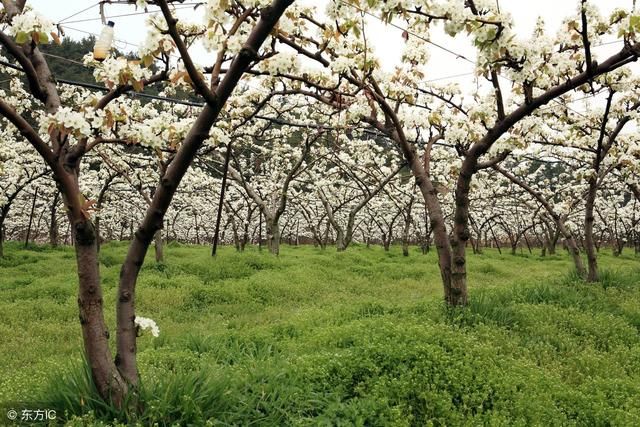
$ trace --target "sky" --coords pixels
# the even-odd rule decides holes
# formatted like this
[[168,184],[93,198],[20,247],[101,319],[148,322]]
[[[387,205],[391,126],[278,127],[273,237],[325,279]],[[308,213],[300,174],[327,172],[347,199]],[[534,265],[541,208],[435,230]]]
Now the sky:
[[[563,18],[574,14],[578,8],[580,0],[496,0],[501,10],[510,13],[515,21],[515,27],[521,37],[528,38],[539,16],[543,18],[548,30],[554,33],[559,29]],[[61,22],[68,37],[80,38],[90,33],[100,33],[101,23],[98,2],[83,0],[66,0],[62,2],[47,0],[28,0],[30,5],[56,23]],[[106,4],[105,15],[116,23],[115,29],[116,47],[124,51],[136,51],[138,46],[145,38],[145,15],[119,16],[139,12],[132,5],[120,4]],[[472,74],[474,69],[473,63],[444,50],[434,47],[431,51],[431,58],[427,68],[427,79],[448,82],[459,82],[463,87],[477,84],[475,78]],[[391,71],[399,61],[402,49],[397,48],[403,44],[401,30],[385,24],[374,17],[368,17],[367,22],[367,36],[377,55],[383,68]],[[474,58],[474,51],[465,35],[460,35],[453,39],[439,31],[434,31],[431,36],[432,41],[471,60]],[[634,0],[589,0],[594,4],[606,15],[616,8],[631,9]],[[594,48],[594,53],[602,58],[608,56],[621,48],[621,42]],[[193,21],[200,21],[201,10],[193,11],[192,6],[182,6],[177,15]],[[198,51],[194,53],[195,61],[203,64],[209,64],[213,58],[209,58],[204,51]],[[321,11],[329,0],[296,0],[306,4],[317,4]],[[186,0],[186,3],[194,4],[197,0]]]

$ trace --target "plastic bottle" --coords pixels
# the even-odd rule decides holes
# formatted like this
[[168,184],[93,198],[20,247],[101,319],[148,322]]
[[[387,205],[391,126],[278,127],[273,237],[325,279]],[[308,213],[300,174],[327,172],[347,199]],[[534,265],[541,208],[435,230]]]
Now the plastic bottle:
[[102,61],[108,56],[112,45],[114,34],[114,28],[115,23],[113,21],[109,21],[107,25],[103,27],[100,35],[95,44],[93,54],[95,60]]

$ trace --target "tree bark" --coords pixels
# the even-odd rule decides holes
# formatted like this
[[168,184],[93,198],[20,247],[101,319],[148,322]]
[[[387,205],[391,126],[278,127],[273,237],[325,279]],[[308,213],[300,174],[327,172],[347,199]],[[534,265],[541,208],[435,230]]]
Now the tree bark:
[[344,231],[342,227],[338,222],[335,216],[333,208],[325,195],[322,190],[319,190],[318,193],[320,199],[325,209],[327,215],[328,223],[332,226],[336,233],[336,237],[335,242],[337,251],[341,252],[346,250],[346,246],[345,242]]
[[594,208],[597,191],[597,183],[595,178],[589,179],[589,188],[586,199],[585,208],[584,226],[585,240],[585,250],[587,257],[588,267],[587,282],[597,282],[599,278],[597,260],[597,254],[595,245],[593,232],[594,220]]
[[25,239],[24,247],[27,248],[29,242],[32,224],[34,215],[38,192],[38,188],[36,188],[34,194],[32,203],[31,212],[29,217],[29,221]]
[[463,162],[456,186],[455,197],[454,224],[451,240],[452,256],[451,290],[449,304],[453,306],[462,306],[467,304],[468,297],[467,292],[466,251],[466,244],[470,237],[470,233],[468,228],[469,220],[469,199],[470,185],[475,169],[478,160],[472,156],[467,156]]
[[160,229],[155,232],[154,238],[155,256],[155,258],[156,262],[160,263],[164,261],[164,248],[162,236],[162,232]]
[[57,206],[59,198],[59,191],[56,191],[50,208],[50,215],[49,238],[49,242],[52,247],[57,247],[59,243],[59,231],[57,219]]
[[107,400],[112,400],[119,408],[123,404],[127,388],[112,359],[108,343],[109,333],[103,317],[103,298],[100,280],[98,257],[95,232],[94,228],[89,220],[75,222],[74,238],[75,242],[78,273],[80,284],[78,302],[84,344],[88,362],[90,366],[94,382],[101,396]]
[[4,247],[5,233],[4,218],[0,217],[0,258],[4,258]]
[[[256,56],[260,47],[272,31],[277,22],[292,0],[274,0],[271,5],[262,9],[260,18],[248,37],[246,43],[231,63],[225,76],[217,87],[215,93],[215,103],[208,101],[191,128],[166,171],[154,193],[151,205],[147,210],[143,221],[134,235],[121,271],[118,293],[117,314],[117,323],[118,327],[116,365],[128,383],[137,386],[138,380],[136,357],[135,304],[135,289],[138,275],[151,241],[156,231],[162,227],[165,214],[181,181],[197,154],[204,141],[209,137],[209,131],[216,121],[226,102],[242,76],[251,63],[256,60]],[[198,79],[198,75],[191,78]]]
[[278,221],[272,218],[267,218],[266,222],[267,242],[268,248],[270,253],[275,255],[279,255],[280,243],[281,238],[280,227]]

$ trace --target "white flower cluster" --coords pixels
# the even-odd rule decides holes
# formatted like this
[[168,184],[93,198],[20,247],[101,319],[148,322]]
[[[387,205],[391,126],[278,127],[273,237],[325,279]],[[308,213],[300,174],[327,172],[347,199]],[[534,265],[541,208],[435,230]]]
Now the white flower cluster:
[[225,19],[225,12],[229,5],[229,0],[208,0],[205,9],[205,20],[208,24],[217,23],[222,23]]
[[27,9],[21,14],[14,17],[11,23],[10,32],[15,38],[17,43],[25,43],[32,40],[37,43],[49,43],[49,38],[48,34],[54,32],[55,28],[52,22],[38,13],[30,9]]
[[155,337],[159,336],[160,332],[159,328],[154,320],[144,317],[136,316],[135,320],[135,324],[139,329],[144,330],[150,330],[151,334]]
[[145,63],[145,65],[149,65],[153,60],[153,58],[158,56],[162,53],[170,54],[175,49],[175,45],[167,31],[167,26],[166,22],[161,15],[155,14],[150,16],[147,22],[147,36],[144,42],[140,47],[139,54]]
[[152,70],[142,67],[138,61],[131,61],[124,57],[120,57],[116,58],[110,57],[101,62],[95,60],[92,53],[86,55],[83,59],[85,65],[95,67],[94,76],[97,82],[103,82],[107,87],[112,88],[119,85],[132,85],[137,92],[143,90],[142,80],[149,78]]
[[273,76],[281,74],[291,73],[298,70],[300,65],[298,55],[291,53],[278,53],[277,55],[265,60],[260,63],[260,68],[264,71]]
[[215,127],[212,127],[209,133],[209,138],[205,142],[206,145],[212,146],[225,145],[229,143],[230,139],[228,133],[216,125]]
[[87,137],[92,134],[92,129],[100,128],[104,122],[104,111],[97,112],[92,109],[88,109],[83,112],[79,112],[67,107],[61,107],[55,114],[51,114],[46,117],[42,125],[45,129],[50,130],[55,129],[73,135],[78,138]]
[[346,57],[342,56],[344,57],[339,57],[334,60],[330,65],[330,69],[335,73],[339,74],[344,73],[348,73],[351,68],[355,68],[357,64],[353,58]]

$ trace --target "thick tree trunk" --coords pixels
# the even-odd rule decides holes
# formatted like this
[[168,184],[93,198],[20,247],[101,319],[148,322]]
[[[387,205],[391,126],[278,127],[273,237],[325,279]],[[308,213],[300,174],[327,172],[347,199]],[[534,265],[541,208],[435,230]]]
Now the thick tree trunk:
[[565,237],[565,244],[568,251],[572,258],[577,274],[581,277],[586,277],[586,271],[584,267],[583,261],[580,255],[580,250],[576,241],[572,233],[567,229],[563,223],[559,223],[558,225],[562,231],[562,233]]
[[470,236],[468,228],[469,191],[472,174],[463,169],[458,180],[455,197],[456,203],[454,218],[454,226],[451,241],[452,253],[453,257],[452,261],[451,290],[448,303],[453,306],[462,306],[466,305],[468,300],[467,289],[466,256],[466,244]]
[[234,242],[234,246],[237,252],[240,252],[241,248],[241,244],[239,236],[238,231],[237,225],[234,218],[231,215],[230,220],[232,229],[232,233]]
[[164,249],[162,235],[162,230],[160,229],[155,232],[154,238],[155,254],[155,258],[156,262],[160,263],[164,261]]
[[127,390],[127,386],[117,369],[112,359],[108,343],[109,333],[103,317],[103,299],[99,271],[98,255],[95,232],[94,228],[90,221],[76,221],[74,235],[79,282],[79,292],[78,303],[84,344],[87,360],[90,366],[94,382],[101,396],[107,400],[112,400],[117,407],[121,407],[124,401]]
[[584,225],[585,229],[585,250],[587,255],[588,269],[587,282],[597,282],[599,279],[597,261],[597,254],[595,246],[593,231],[594,221],[594,207],[597,190],[597,184],[594,178],[589,181],[589,189],[587,195],[585,207],[585,221]]
[[[356,211],[352,210],[349,214],[346,228],[344,234],[342,238],[342,242],[340,246],[338,246],[338,251],[345,251],[352,241],[353,239],[354,228]],[[338,236],[337,241],[338,243],[339,238]]]
[[549,242],[548,252],[551,256],[556,254],[556,247],[561,233],[559,227],[556,227],[556,229],[552,236],[552,237]]
[[382,233],[382,239],[383,247],[385,252],[388,252],[390,247],[390,236],[387,235],[387,233]]
[[450,304],[457,299],[452,297],[452,271],[451,267],[452,257],[451,247],[447,233],[443,212],[439,201],[437,197],[437,192],[431,181],[422,168],[417,155],[410,164],[415,177],[416,183],[422,194],[426,204],[430,222],[430,229],[434,237],[434,243],[438,256],[438,261],[444,292],[445,301]]
[[268,248],[270,253],[275,255],[279,255],[280,243],[281,238],[280,227],[278,221],[274,219],[267,219],[266,223],[267,241]]
[[345,238],[344,233],[341,226],[334,227],[334,228],[336,232],[336,248],[338,252],[341,252],[346,250],[347,246],[345,242]]

